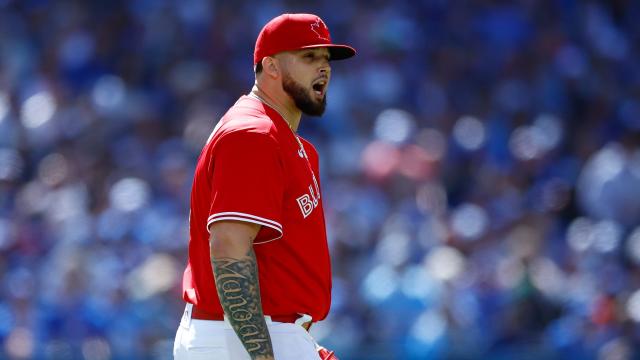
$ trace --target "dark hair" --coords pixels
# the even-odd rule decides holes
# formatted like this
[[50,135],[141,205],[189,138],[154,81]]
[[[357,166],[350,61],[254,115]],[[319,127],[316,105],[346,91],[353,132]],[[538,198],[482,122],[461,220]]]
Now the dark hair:
[[256,75],[261,73],[263,69],[263,67],[261,61],[259,62],[255,65],[255,73]]

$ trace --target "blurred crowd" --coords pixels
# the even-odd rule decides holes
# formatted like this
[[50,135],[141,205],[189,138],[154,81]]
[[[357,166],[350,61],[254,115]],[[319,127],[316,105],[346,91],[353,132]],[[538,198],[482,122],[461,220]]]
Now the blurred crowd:
[[640,101],[640,2],[629,0],[591,1],[412,0],[294,1],[118,0],[0,0],[0,358],[87,359],[171,358],[172,341],[183,309],[180,279],[187,257],[189,195],[193,170],[200,149],[222,113],[253,85],[252,52],[261,25],[282,12],[314,12],[326,20],[335,41],[352,44],[359,52],[352,60],[334,63],[326,114],[320,119],[303,119],[300,133],[315,144],[321,155],[322,182],[334,276],[331,316],[311,329],[314,336],[344,359],[640,359]]

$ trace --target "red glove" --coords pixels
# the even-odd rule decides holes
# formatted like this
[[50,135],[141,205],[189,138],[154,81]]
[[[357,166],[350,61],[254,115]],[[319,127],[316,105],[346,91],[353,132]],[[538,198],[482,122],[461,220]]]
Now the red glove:
[[318,353],[320,357],[321,360],[339,360],[333,351],[329,351],[329,350],[321,346],[318,346]]

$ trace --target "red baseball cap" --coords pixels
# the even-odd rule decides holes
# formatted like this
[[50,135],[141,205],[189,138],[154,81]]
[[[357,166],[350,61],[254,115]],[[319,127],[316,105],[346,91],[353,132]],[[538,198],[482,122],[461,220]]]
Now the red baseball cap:
[[265,25],[258,36],[255,46],[254,55],[254,66],[266,56],[271,56],[280,52],[310,48],[325,47],[330,51],[330,60],[339,60],[349,58],[355,55],[355,49],[346,45],[332,44],[329,30],[321,18],[316,15],[299,13],[301,14],[283,14],[274,18]]

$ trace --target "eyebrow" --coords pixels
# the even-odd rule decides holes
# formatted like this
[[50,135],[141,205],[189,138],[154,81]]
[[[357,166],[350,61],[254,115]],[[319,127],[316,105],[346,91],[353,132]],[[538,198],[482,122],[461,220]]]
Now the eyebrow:
[[311,55],[315,57],[323,57],[327,59],[328,60],[330,60],[330,52],[324,53],[316,53],[316,52],[312,50],[309,50],[302,53],[301,56],[304,57]]

